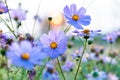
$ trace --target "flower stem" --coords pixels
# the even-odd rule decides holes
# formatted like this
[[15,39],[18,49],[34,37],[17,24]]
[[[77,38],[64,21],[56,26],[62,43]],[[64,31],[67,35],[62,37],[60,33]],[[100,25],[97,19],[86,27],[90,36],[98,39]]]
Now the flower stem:
[[[112,49],[113,43],[110,44],[110,49],[109,54],[112,54]],[[112,68],[112,59],[113,61],[112,56],[110,62],[111,62],[110,65],[110,71]]]
[[[46,65],[45,63],[43,66],[44,67],[38,67],[37,71],[38,70],[39,71],[36,75],[34,80],[39,80],[40,76],[41,76]],[[50,56],[47,61],[46,62],[46,63],[50,61]]]
[[68,32],[72,25],[71,25],[67,27],[64,31],[66,34]]
[[14,75],[16,75],[21,68],[20,66],[15,72]]
[[65,77],[62,70],[59,59],[57,57],[58,64],[61,72],[64,80],[65,80]]
[[13,35],[17,38],[16,34],[14,32],[6,22],[0,15],[0,18],[8,28],[10,31],[10,33],[11,31]]
[[[9,10],[8,10],[8,14],[11,24],[11,25],[14,30],[12,20],[10,14]],[[8,9],[8,5],[6,0],[5,1],[5,2],[7,9]]]
[[[36,18],[34,21],[32,33],[32,37],[34,35],[34,31],[36,24],[36,20],[37,22]],[[38,15],[41,4],[41,1],[43,0],[40,0],[37,10],[36,15]]]
[[78,68],[77,69],[74,80],[76,80],[80,67],[84,53],[87,45],[87,38],[84,44],[84,49],[83,49],[81,58],[79,60]]

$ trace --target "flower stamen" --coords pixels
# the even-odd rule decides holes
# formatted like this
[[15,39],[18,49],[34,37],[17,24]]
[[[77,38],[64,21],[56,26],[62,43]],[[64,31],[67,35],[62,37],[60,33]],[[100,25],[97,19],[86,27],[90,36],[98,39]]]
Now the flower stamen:
[[22,59],[27,60],[30,58],[29,54],[27,53],[23,53],[21,56]]
[[56,42],[52,42],[50,45],[51,48],[53,49],[57,48],[57,43]]
[[90,32],[90,30],[88,29],[84,29],[83,32],[85,34],[89,34]]
[[77,21],[79,18],[79,16],[77,15],[73,15],[72,18],[73,20]]

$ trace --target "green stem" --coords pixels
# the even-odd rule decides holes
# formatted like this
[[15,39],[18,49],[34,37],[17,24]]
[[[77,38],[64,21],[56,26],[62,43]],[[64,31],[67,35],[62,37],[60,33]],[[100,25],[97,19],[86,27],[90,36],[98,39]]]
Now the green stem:
[[21,79],[19,80],[24,80],[26,70],[22,68]]
[[[110,50],[109,54],[113,55],[111,54],[114,54],[110,52],[112,52],[112,48],[113,44],[112,42],[110,45]],[[110,66],[110,71],[112,68],[112,59],[113,61],[112,57],[111,59],[110,63],[111,61]]]
[[48,29],[51,30],[51,27],[50,22],[52,21],[49,21],[49,24]]
[[16,75],[21,68],[20,66],[15,72],[14,75]]
[[58,65],[62,74],[64,80],[65,80],[65,77],[62,70],[59,59],[57,57]]
[[84,49],[83,49],[81,58],[79,60],[78,68],[77,69],[74,80],[76,80],[80,67],[84,53],[87,45],[87,38],[84,44]]
[[14,32],[6,22],[0,15],[0,18],[4,23],[10,31],[10,33],[11,31],[13,35],[17,38],[16,34]]
[[16,74],[20,71],[21,67],[19,67],[15,72],[14,74],[13,72],[13,77],[11,77],[15,80]]
[[72,25],[71,25],[65,29],[64,32],[67,33],[68,32]]
[[[37,70],[39,71],[37,75],[36,73],[35,80],[39,80],[40,76],[41,76],[46,65],[47,64],[43,65],[43,67],[39,67]],[[49,57],[48,60],[46,61],[47,63],[50,59]]]
[[[8,13],[11,24],[13,29],[14,29],[13,26],[12,20],[10,14],[9,9],[8,12]],[[8,8],[8,5],[6,0],[5,1],[6,7]]]

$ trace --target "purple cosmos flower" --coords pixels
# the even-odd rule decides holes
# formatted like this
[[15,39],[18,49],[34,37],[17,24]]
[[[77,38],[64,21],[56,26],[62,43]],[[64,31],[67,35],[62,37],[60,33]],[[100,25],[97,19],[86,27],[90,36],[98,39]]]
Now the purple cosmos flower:
[[110,43],[116,42],[114,41],[117,39],[117,35],[114,33],[110,33],[108,34],[104,37],[103,36],[103,40],[105,40]]
[[7,58],[9,58],[12,62],[13,64],[17,66],[22,67],[29,70],[34,68],[34,66],[41,63],[41,62],[45,57],[43,52],[41,52],[41,49],[37,47],[32,47],[31,43],[28,41],[23,41],[18,44],[19,43],[12,43],[12,44],[9,48],[9,49],[6,54]]
[[80,59],[83,48],[78,49],[80,50],[75,50],[71,55],[73,58],[74,59],[78,60],[79,57]]
[[87,10],[83,7],[82,7],[77,11],[75,3],[74,5],[73,3],[70,7],[70,8],[67,6],[64,7],[64,14],[67,19],[68,19],[68,23],[72,25],[76,28],[79,29],[83,29],[82,25],[86,26],[90,24],[91,18],[89,15],[85,15],[86,11]]
[[16,9],[11,9],[11,17],[16,21],[21,21],[26,19],[26,12],[27,14],[26,10],[23,10],[20,8]]
[[69,72],[73,70],[74,64],[73,62],[67,61],[66,61],[65,65],[62,66],[62,69],[67,72]]
[[103,71],[98,71],[100,70],[96,69],[85,77],[87,77],[87,80],[106,80],[107,78],[107,73]]
[[13,39],[13,37],[12,36],[8,34],[4,34],[0,32],[0,45],[2,49],[5,49],[7,45],[10,45],[12,43]]
[[108,77],[107,80],[119,80],[119,77],[112,73],[108,73]]
[[34,80],[34,78],[36,74],[36,70],[34,68],[33,70],[29,70],[28,72],[28,76],[29,80]]
[[41,20],[40,16],[36,15],[35,14],[34,19],[37,20],[40,24],[42,22],[42,18]]
[[63,31],[58,31],[52,30],[50,31],[49,31],[48,35],[44,34],[41,36],[40,41],[43,45],[43,48],[44,52],[50,56],[50,58],[54,59],[55,58],[56,58],[61,55],[64,54],[67,48],[67,38],[64,33]]
[[73,31],[73,33],[76,33],[79,37],[79,35],[84,37],[85,39],[89,39],[88,38],[92,40],[96,34],[97,35],[100,34],[101,30],[96,30],[92,31],[94,30],[85,29],[81,31],[77,30]]
[[43,73],[43,80],[60,80],[59,77],[58,73],[55,69],[54,65],[51,63],[47,63],[45,71]]
[[3,2],[0,2],[0,14],[7,13],[8,11],[8,9]]

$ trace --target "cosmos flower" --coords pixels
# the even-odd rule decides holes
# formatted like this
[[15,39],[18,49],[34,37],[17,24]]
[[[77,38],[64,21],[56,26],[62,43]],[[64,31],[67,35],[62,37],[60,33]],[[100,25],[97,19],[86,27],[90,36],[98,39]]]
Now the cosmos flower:
[[103,40],[105,40],[110,43],[116,42],[114,41],[118,38],[117,37],[116,33],[110,33],[104,36],[106,37],[103,37]]
[[11,35],[7,34],[4,33],[4,35],[1,31],[0,34],[0,47],[3,49],[7,48],[5,47],[11,44],[13,40],[13,37]]
[[29,80],[34,80],[34,78],[36,74],[36,70],[34,68],[33,70],[29,70],[28,72],[28,76]]
[[74,63],[70,61],[66,61],[65,65],[62,66],[62,70],[66,71],[67,72],[73,71]]
[[7,13],[8,11],[8,9],[3,2],[0,2],[0,14]]
[[81,49],[76,50],[71,54],[72,58],[78,60],[76,59],[80,58],[83,48],[79,48]]
[[41,52],[41,49],[37,47],[32,47],[31,43],[28,41],[23,41],[19,43],[20,44],[13,42],[15,43],[11,43],[13,44],[9,47],[9,49],[6,54],[7,58],[11,60],[13,62],[11,63],[19,67],[22,67],[29,70],[34,68],[35,65],[40,64],[41,64],[42,61],[45,57],[43,52]]
[[36,15],[34,16],[34,20],[37,20],[40,24],[42,22],[42,18],[41,20],[40,16]]
[[75,33],[79,36],[83,36],[85,39],[89,39],[87,38],[92,39],[95,37],[93,36],[95,36],[99,34],[100,34],[101,30],[93,30],[86,29],[82,30],[76,30],[72,32]]
[[107,73],[103,71],[98,71],[98,69],[95,69],[94,71],[87,75],[87,80],[106,80],[107,78]]
[[11,9],[11,17],[16,21],[21,21],[26,19],[26,15],[27,11],[25,10],[23,10],[20,8],[16,9]]
[[71,4],[70,8],[67,6],[64,7],[64,14],[67,19],[68,19],[68,23],[72,25],[76,28],[79,29],[83,29],[82,25],[86,26],[90,24],[91,18],[89,15],[85,15],[86,11],[87,10],[83,7],[81,7],[77,12],[76,5],[75,4]]
[[[76,60],[77,62],[79,59],[80,57],[81,59],[83,48],[82,46],[80,49],[76,50],[71,54],[72,58]],[[89,59],[89,54],[85,52],[83,56],[84,58],[83,57],[82,62],[87,62]]]
[[109,73],[108,76],[107,80],[119,80],[119,76],[118,78],[115,74],[112,73]]
[[43,45],[43,50],[47,55],[48,53],[49,57],[53,59],[56,58],[61,55],[64,54],[67,48],[67,37],[65,35],[63,31],[58,31],[52,30],[50,31],[49,32],[47,36],[47,34],[43,34],[40,39],[40,41]]
[[101,58],[104,63],[117,64],[117,62],[115,58],[112,58],[108,56],[104,55],[101,57]]
[[54,65],[52,63],[48,62],[46,66],[46,68],[43,73],[43,80],[60,80],[59,77],[58,73],[55,69]]

